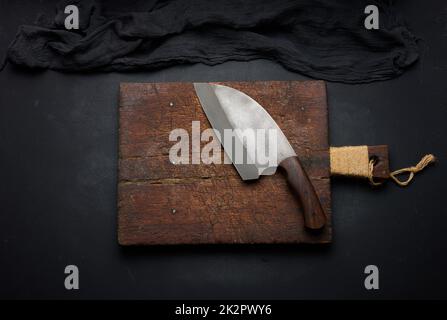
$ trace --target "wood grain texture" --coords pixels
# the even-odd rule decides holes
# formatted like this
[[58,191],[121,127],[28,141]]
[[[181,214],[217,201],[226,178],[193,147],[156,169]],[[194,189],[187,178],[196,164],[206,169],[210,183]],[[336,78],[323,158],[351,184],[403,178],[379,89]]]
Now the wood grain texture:
[[293,156],[283,160],[279,165],[286,173],[287,180],[291,188],[296,195],[300,203],[302,210],[304,219],[304,223],[307,228],[315,230],[321,229],[326,224],[326,216],[323,210],[318,197],[312,183],[311,182],[301,164],[297,156]]
[[210,127],[196,95],[192,83],[123,83],[120,88],[119,129],[118,227],[118,237],[120,245],[196,244],[219,243],[327,243],[331,241],[331,212],[327,105],[325,84],[321,81],[270,81],[266,82],[223,82],[219,83],[242,91],[257,100],[271,115],[282,129],[295,150],[317,193],[327,218],[326,226],[318,232],[309,232],[304,225],[301,205],[289,188],[285,176],[280,171],[271,176],[262,176],[258,181],[243,182],[232,164],[210,165],[174,165],[169,162],[169,150],[174,143],[168,140],[171,129],[184,128],[191,134],[191,121],[200,121],[202,131]]

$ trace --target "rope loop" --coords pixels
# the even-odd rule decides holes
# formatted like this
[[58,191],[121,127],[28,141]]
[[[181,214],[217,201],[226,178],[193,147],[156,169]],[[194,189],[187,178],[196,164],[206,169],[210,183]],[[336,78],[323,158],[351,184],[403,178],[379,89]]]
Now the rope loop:
[[[423,157],[419,163],[415,166],[410,167],[397,170],[391,173],[390,174],[390,178],[392,178],[398,185],[403,186],[407,186],[413,179],[416,173],[421,171],[431,163],[435,162],[436,159],[433,154],[428,154]],[[398,179],[398,176],[405,173],[409,173],[408,177],[406,180],[402,180]]]
[[[420,161],[417,165],[410,167],[399,169],[394,171],[390,173],[390,178],[393,179],[396,184],[403,187],[408,185],[413,179],[416,173],[421,171],[431,163],[435,162],[437,160],[433,154],[426,154]],[[373,178],[373,172],[375,161],[375,159],[370,159],[369,164],[369,172],[368,176],[369,182],[372,186],[378,186],[384,183],[383,181],[379,182],[375,182]],[[409,174],[407,180],[400,180],[397,176],[408,173]]]
[[[388,179],[392,179],[397,185],[404,187],[410,184],[410,183],[414,178],[416,173],[421,171],[436,160],[435,156],[432,154],[427,154],[414,166],[404,168],[391,172],[388,177],[379,178],[374,179],[374,168],[378,160],[376,157],[369,157],[368,146],[347,146],[343,147],[330,147],[330,167],[331,175],[358,177],[363,178],[367,178],[371,186],[380,186]],[[404,175],[408,174],[406,180],[399,178],[400,175]]]

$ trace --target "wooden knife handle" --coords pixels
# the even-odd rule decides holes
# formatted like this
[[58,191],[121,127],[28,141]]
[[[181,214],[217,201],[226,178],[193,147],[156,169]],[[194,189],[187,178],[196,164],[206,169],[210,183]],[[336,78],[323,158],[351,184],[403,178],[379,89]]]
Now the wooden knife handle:
[[300,163],[298,157],[294,156],[282,161],[279,165],[281,167],[285,170],[288,182],[297,196],[303,207],[304,218],[305,226],[310,229],[320,229],[326,224],[326,217],[314,188],[307,175]]

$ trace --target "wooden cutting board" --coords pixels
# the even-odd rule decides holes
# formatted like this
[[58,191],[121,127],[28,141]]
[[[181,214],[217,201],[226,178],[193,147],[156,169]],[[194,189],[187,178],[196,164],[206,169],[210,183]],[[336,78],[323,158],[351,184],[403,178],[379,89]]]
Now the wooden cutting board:
[[325,82],[321,81],[265,81],[259,82],[219,82],[248,94],[265,108],[282,129],[299,157],[313,184],[328,218],[328,224],[320,232],[311,232],[305,229],[300,204],[290,190],[283,173],[279,171],[274,176],[263,176],[257,181],[243,182],[232,164],[208,165],[204,164],[186,165],[173,165],[169,159],[169,150],[176,143],[168,140],[171,130],[182,127],[191,135],[191,121],[200,121],[201,131],[211,127],[200,105],[192,83],[122,83],[120,89],[119,122],[118,228],[118,238],[121,245],[200,244],[225,243],[331,243],[331,209],[327,103]]

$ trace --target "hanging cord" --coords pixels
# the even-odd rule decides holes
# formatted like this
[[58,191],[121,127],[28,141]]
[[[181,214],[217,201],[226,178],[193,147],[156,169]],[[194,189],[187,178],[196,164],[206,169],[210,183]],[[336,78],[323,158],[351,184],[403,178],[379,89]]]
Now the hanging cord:
[[[379,186],[386,182],[382,179],[375,181],[374,178],[374,170],[377,163],[377,158],[373,157],[371,159],[369,155],[368,146],[361,146],[330,147],[330,167],[331,175],[340,176],[347,176],[363,178],[367,178],[372,186]],[[403,187],[408,185],[413,180],[416,173],[421,171],[431,163],[435,162],[436,158],[433,154],[426,154],[417,165],[410,167],[397,170],[390,173],[385,179],[390,178],[397,184]],[[399,179],[398,176],[407,173],[409,174],[406,180]]]
[[383,184],[383,180],[382,182],[375,182],[373,176],[374,166],[376,162],[376,159],[371,159],[369,160],[368,169],[368,178],[370,185],[375,186],[379,186]]
[[[421,171],[431,163],[435,162],[437,160],[433,154],[427,154],[421,159],[419,163],[415,166],[404,168],[391,172],[389,177],[394,180],[396,184],[403,187],[408,185],[413,179],[416,173]],[[382,182],[375,182],[373,178],[373,172],[375,163],[375,159],[371,159],[369,162],[369,172],[368,177],[369,181],[372,186],[378,186],[384,183]],[[405,173],[409,173],[409,177],[405,180],[401,180],[396,177],[400,175]]]

